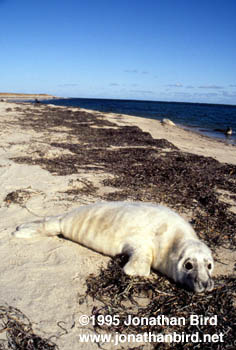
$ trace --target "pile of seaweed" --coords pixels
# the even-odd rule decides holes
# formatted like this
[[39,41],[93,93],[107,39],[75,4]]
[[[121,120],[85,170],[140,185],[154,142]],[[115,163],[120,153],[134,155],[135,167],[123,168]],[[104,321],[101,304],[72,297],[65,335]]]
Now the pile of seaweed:
[[47,339],[45,339],[35,334],[32,329],[32,324],[28,317],[16,308],[9,306],[5,306],[1,305],[0,308],[0,333],[6,332],[6,340],[0,340],[0,349],[3,350],[50,350],[54,350],[58,349],[57,345]]
[[[45,133],[45,139],[48,143],[48,147],[52,147],[70,151],[70,154],[64,154],[48,158],[40,150],[37,156],[31,156],[14,158],[15,161],[20,163],[37,164],[54,174],[61,175],[77,174],[82,170],[102,171],[113,176],[109,176],[104,180],[103,185],[113,187],[114,191],[99,197],[104,200],[127,200],[152,202],[165,204],[181,213],[191,211],[193,220],[192,224],[200,237],[212,245],[222,245],[226,247],[235,248],[236,240],[235,234],[236,220],[236,214],[230,210],[230,203],[236,199],[236,166],[221,163],[214,159],[180,151],[172,143],[162,139],[153,139],[151,135],[135,126],[120,126],[107,120],[103,115],[65,108],[54,108],[42,105],[34,109],[34,114],[30,108],[19,120],[21,126]],[[91,190],[88,186],[82,194],[91,194]],[[219,192],[224,193],[226,200],[222,201]],[[60,132],[60,137],[56,143],[55,139],[56,134]],[[97,199],[96,190],[95,187],[92,192]],[[75,187],[72,192],[76,195]],[[63,141],[61,135],[64,134]]]
[[117,176],[113,179],[104,180],[106,184],[122,190],[108,196],[107,200],[126,198],[131,198],[135,200],[161,202],[180,212],[189,211],[193,212],[193,225],[200,237],[210,242],[212,245],[227,244],[232,247],[235,247],[236,239],[235,235],[236,215],[230,211],[230,205],[225,202],[221,201],[217,190],[227,191],[232,200],[236,200],[236,188],[235,184],[236,176],[236,166],[227,164],[220,163],[212,158],[200,156],[179,151],[170,151],[163,155],[157,156],[154,152],[149,149],[129,149],[125,155],[125,150],[120,150],[124,160],[117,161],[118,165],[116,171]]
[[[212,349],[223,350],[231,350],[235,349],[236,341],[235,335],[236,319],[236,308],[233,303],[233,299],[236,294],[236,276],[220,277],[215,280],[215,287],[213,291],[202,294],[196,294],[187,291],[169,281],[165,277],[158,275],[154,276],[150,279],[136,277],[132,278],[124,274],[122,268],[124,261],[124,256],[119,256],[110,261],[107,268],[102,270],[99,276],[90,275],[86,282],[87,284],[86,298],[90,297],[100,301],[100,306],[93,307],[91,316],[95,318],[94,330],[99,333],[107,332],[125,334],[150,334],[166,334],[175,332],[181,335],[186,334],[192,335],[197,333],[199,338],[195,341],[185,341],[183,337],[180,342],[170,343],[153,343],[154,348],[159,349],[197,349],[202,348],[202,342],[204,334],[208,334],[219,340],[204,343],[204,350]],[[127,325],[124,321],[135,318],[140,320],[161,317],[162,315],[170,319],[178,319],[181,317],[186,320],[186,324],[175,324],[169,325],[162,321],[158,324],[134,324]],[[203,322],[207,324],[193,325],[189,320],[191,314],[207,317],[217,316],[217,324],[212,325],[210,322]],[[110,317],[105,323],[104,320],[108,314],[115,320],[118,318],[119,322],[112,323]],[[86,299],[82,295],[81,304]],[[221,337],[217,338],[216,334]]]

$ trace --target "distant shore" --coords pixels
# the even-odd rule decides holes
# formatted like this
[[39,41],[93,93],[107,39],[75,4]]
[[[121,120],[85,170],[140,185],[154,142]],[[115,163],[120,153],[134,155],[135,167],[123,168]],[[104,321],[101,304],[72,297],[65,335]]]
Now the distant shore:
[[15,93],[0,93],[0,101],[4,102],[5,101],[12,101],[33,100],[37,99],[38,100],[46,100],[58,98],[52,95],[46,94],[33,94]]

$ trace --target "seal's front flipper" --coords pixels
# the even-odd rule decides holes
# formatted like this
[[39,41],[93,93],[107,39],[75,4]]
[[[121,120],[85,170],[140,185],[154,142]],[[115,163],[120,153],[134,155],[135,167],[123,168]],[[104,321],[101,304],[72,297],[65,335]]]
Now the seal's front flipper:
[[146,252],[146,254],[140,250],[135,250],[132,255],[131,255],[129,260],[124,267],[124,271],[127,275],[134,276],[144,276],[146,277],[150,275],[151,266],[152,260],[152,256],[150,253]]

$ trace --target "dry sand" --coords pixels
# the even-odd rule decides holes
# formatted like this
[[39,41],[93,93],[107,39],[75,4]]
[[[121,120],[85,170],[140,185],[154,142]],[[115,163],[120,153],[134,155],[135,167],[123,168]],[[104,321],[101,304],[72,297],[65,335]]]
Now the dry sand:
[[[29,113],[34,113],[36,109],[33,105],[0,102],[0,155],[1,195],[0,220],[1,237],[0,243],[1,273],[0,305],[7,304],[18,308],[34,322],[34,331],[42,336],[51,337],[62,350],[93,349],[99,348],[95,343],[79,343],[79,334],[92,332],[87,329],[82,330],[78,320],[81,314],[90,315],[94,303],[79,305],[79,295],[86,290],[85,280],[90,273],[97,273],[101,266],[105,266],[110,259],[79,245],[61,238],[42,238],[25,240],[11,238],[11,234],[19,224],[45,216],[55,214],[69,210],[81,204],[93,202],[100,199],[93,194],[77,197],[77,202],[72,201],[65,192],[74,188],[78,177],[73,174],[64,176],[53,175],[38,165],[21,164],[14,162],[11,158],[37,154],[37,152],[43,152],[52,157],[58,154],[58,150],[48,145],[47,140],[49,132],[36,131],[31,128],[25,128],[18,120],[24,116],[25,109]],[[232,146],[189,132],[177,127],[163,126],[157,121],[121,115],[110,114],[105,115],[107,119],[120,125],[136,125],[145,131],[150,132],[153,137],[166,139],[185,151],[212,157],[222,162],[236,164],[236,148]],[[92,184],[99,187],[99,195],[110,190],[102,184],[102,180],[106,177],[104,173],[89,171],[79,169],[81,186]],[[232,250],[220,249],[219,258],[223,263],[216,264],[216,275],[220,273],[227,274],[232,273],[236,255]],[[63,140],[66,130],[56,130],[49,136],[56,140]],[[17,204],[10,200],[5,202],[7,194],[20,190]],[[110,343],[103,346],[108,349],[113,348]],[[235,201],[232,205],[235,209]]]

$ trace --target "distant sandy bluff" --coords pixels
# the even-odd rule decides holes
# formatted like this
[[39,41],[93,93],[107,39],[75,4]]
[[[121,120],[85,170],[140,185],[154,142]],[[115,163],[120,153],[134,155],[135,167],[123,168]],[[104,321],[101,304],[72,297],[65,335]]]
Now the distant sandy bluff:
[[58,97],[52,96],[54,95],[39,93],[40,94],[35,94],[17,93],[0,93],[0,101],[17,100],[23,100],[21,99],[28,100],[32,100],[36,99],[40,100],[49,99],[54,99]]

